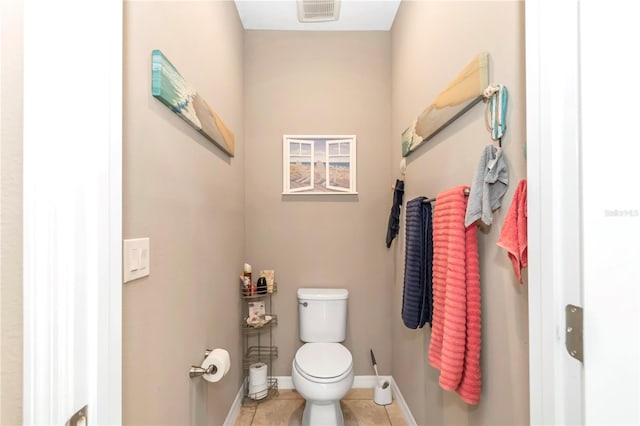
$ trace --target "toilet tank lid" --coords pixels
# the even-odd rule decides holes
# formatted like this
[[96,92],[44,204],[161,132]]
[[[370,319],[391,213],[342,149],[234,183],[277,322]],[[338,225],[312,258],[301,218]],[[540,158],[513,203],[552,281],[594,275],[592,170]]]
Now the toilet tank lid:
[[307,300],[340,300],[347,299],[349,294],[347,289],[331,288],[299,288],[297,291],[297,295],[298,299]]

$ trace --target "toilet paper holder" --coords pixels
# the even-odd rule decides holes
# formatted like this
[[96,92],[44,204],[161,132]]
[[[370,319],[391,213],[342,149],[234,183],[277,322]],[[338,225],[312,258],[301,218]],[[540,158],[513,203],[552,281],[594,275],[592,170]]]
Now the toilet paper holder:
[[[211,365],[206,369],[201,367],[192,365],[189,371],[189,377],[191,378],[203,376],[205,374],[214,374],[217,372],[217,368],[215,365]],[[206,359],[208,355],[213,351],[207,348],[204,354],[204,359]]]

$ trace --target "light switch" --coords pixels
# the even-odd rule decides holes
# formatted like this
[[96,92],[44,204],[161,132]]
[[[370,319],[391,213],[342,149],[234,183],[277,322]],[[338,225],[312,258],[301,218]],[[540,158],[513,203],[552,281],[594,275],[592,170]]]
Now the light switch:
[[140,262],[139,255],[139,251],[141,251],[137,248],[130,248],[129,253],[129,266],[128,270],[131,272],[137,271],[139,268]]
[[142,248],[139,253],[139,269],[144,270],[148,269],[149,262],[148,258],[148,254],[149,250],[148,249],[148,244],[146,248]]
[[149,238],[138,238],[136,239],[128,239],[123,241],[123,281],[124,283],[150,275],[150,242]]

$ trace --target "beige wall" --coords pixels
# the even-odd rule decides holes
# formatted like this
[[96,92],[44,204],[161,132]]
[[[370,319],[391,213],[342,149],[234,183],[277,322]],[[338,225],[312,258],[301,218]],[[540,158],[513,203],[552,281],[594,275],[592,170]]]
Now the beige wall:
[[[386,32],[336,32],[246,31],[245,36],[246,225],[246,260],[257,269],[275,268],[280,291],[274,298],[274,310],[280,317],[274,333],[275,341],[279,348],[279,356],[274,365],[274,375],[290,375],[293,356],[301,343],[298,339],[296,289],[300,287],[344,287],[350,291],[347,338],[346,343],[353,355],[356,375],[373,374],[369,354],[369,347],[375,351],[381,374],[389,374],[391,369],[391,307],[389,303],[392,280],[389,256],[385,248],[386,223],[391,199],[389,167],[390,110],[390,34]],[[282,196],[282,138],[283,134],[355,134],[357,138],[357,195]]]
[[[404,327],[400,319],[403,280],[404,238],[402,234],[395,247],[395,284],[393,300],[393,375],[400,387],[418,424],[425,425],[456,424],[512,425],[528,423],[528,345],[527,290],[516,281],[505,251],[495,246],[502,223],[518,181],[526,176],[523,151],[525,136],[524,13],[524,2],[424,2],[404,1],[401,5],[392,30],[393,103],[392,132],[394,142],[391,147],[392,167],[396,169],[400,156],[400,134],[461,69],[480,51],[488,51],[490,55],[490,82],[506,84],[510,94],[507,119],[508,128],[502,144],[510,170],[510,184],[501,209],[494,214],[494,224],[488,233],[479,233],[479,243],[482,298],[482,347],[481,364],[483,379],[482,397],[478,406],[468,406],[454,393],[442,391],[438,384],[438,372],[427,363],[430,330],[411,330]],[[483,149],[491,140],[484,123],[484,105],[477,105],[434,139],[421,147],[408,158],[405,201],[420,195],[434,196],[440,191],[459,184],[470,184]]]
[[[222,424],[241,384],[239,325],[240,305],[238,294],[238,274],[241,269],[244,251],[244,175],[243,98],[243,31],[233,2],[159,2],[125,2],[124,67],[123,217],[124,238],[151,237],[151,276],[125,284],[123,290],[123,424]],[[232,159],[150,95],[150,59],[152,49],[160,49],[224,120],[236,135],[236,156]],[[212,384],[187,376],[190,365],[201,363],[204,350],[220,347],[229,350],[233,362],[231,371],[222,381]]]
[[23,342],[22,317],[22,160],[23,145],[22,141],[23,107],[22,95],[23,81],[23,7],[21,1],[10,0],[0,2],[0,53],[0,118],[0,281],[0,425],[17,425],[22,423],[22,346]]

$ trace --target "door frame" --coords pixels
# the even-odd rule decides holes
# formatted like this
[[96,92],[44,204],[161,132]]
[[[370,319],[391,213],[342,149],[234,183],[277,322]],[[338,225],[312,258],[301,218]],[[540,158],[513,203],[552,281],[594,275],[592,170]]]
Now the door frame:
[[[47,2],[25,0],[24,5],[24,94],[23,297],[24,341],[23,364],[23,424],[63,424],[71,415],[70,409],[89,404],[89,424],[121,424],[122,420],[122,272],[122,110],[123,4],[112,0]],[[73,363],[73,351],[64,352],[64,344],[77,345],[78,341],[87,344],[79,349],[86,351],[79,364]],[[85,318],[79,319],[68,313],[76,303],[86,303]],[[99,151],[100,155],[83,155],[89,149]],[[69,96],[61,96],[60,86],[66,87]],[[81,253],[86,245],[86,253],[74,258],[73,253]],[[82,220],[81,224],[73,224],[73,217]],[[83,338],[77,340],[78,327]],[[71,329],[57,326],[71,324]],[[59,229],[60,222],[69,225]],[[71,378],[63,376],[69,372],[73,373]],[[70,230],[70,234],[58,234]]]
[[582,363],[569,356],[565,348],[565,305],[570,304],[582,306],[582,253],[575,247],[582,247],[581,151],[580,147],[579,2],[527,1],[525,5],[526,51],[528,222],[529,268],[529,340],[530,420],[532,425],[547,424],[584,424],[583,399],[584,373]]

